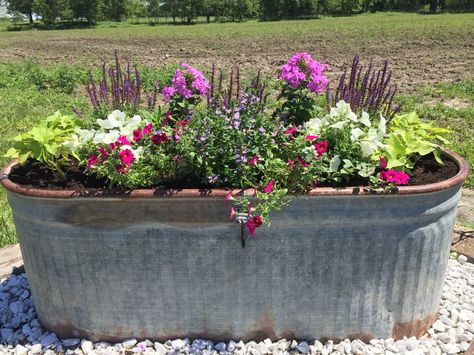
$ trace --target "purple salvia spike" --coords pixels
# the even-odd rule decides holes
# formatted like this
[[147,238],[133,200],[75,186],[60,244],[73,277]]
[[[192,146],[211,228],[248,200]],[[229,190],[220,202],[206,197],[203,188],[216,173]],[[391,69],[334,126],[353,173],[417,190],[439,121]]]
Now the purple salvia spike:
[[231,69],[230,76],[230,81],[229,85],[227,101],[229,105],[230,105],[232,97],[233,84],[233,80],[234,74],[233,69]]
[[135,106],[138,108],[140,104],[141,100],[141,80],[139,72],[137,65],[135,65],[135,79],[136,83],[135,90]]
[[222,70],[223,69],[219,68],[219,78],[218,89],[218,93],[220,97],[222,96],[222,92],[223,76]]
[[240,70],[238,66],[237,65],[236,72],[236,97],[237,101],[239,100],[240,96]]

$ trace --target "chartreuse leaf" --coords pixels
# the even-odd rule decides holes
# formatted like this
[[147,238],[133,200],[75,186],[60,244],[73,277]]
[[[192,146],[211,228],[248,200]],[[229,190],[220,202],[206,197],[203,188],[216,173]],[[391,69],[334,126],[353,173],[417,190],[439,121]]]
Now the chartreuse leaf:
[[439,144],[448,145],[449,141],[442,136],[448,134],[449,130],[443,128],[433,127],[432,122],[422,122],[419,118],[415,111],[407,114],[397,116],[393,119],[388,136],[387,143],[387,150],[384,152],[388,159],[388,168],[402,167],[412,168],[418,159],[423,156],[433,153],[435,158],[438,163],[442,164],[439,146]]
[[15,137],[13,141],[13,147],[8,150],[4,157],[13,158],[18,158],[19,163],[24,163],[28,158],[32,158],[52,168],[60,177],[64,176],[60,168],[62,164],[69,160],[70,152],[61,144],[65,141],[75,132],[78,125],[75,118],[71,116],[63,115],[59,112],[57,112],[42,121],[39,125],[35,126],[28,131]]

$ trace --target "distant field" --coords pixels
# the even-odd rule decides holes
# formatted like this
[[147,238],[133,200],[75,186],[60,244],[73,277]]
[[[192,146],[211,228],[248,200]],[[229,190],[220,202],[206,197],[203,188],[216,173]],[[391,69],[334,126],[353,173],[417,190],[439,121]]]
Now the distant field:
[[199,24],[188,26],[156,25],[158,26],[107,23],[99,24],[97,28],[59,31],[44,31],[0,32],[0,62],[30,58],[41,63],[55,63],[63,61],[91,66],[110,59],[114,50],[118,49],[122,55],[152,66],[187,61],[197,65],[208,66],[212,63],[227,67],[238,64],[244,69],[254,70],[259,67],[269,72],[275,70],[291,53],[304,50],[337,69],[357,53],[368,60],[380,61],[388,57],[396,71],[394,79],[406,89],[410,90],[424,84],[453,81],[470,78],[474,75],[474,14],[447,14],[433,15],[384,13],[355,16],[302,21],[261,22],[253,21],[238,23]]

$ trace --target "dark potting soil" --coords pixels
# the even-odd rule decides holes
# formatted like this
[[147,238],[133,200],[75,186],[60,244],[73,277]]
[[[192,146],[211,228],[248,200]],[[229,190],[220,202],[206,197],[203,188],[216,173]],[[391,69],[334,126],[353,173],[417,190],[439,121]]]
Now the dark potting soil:
[[[65,172],[67,178],[65,181],[60,179],[47,167],[33,160],[28,160],[22,165],[16,165],[12,167],[9,175],[9,179],[17,184],[31,188],[37,188],[54,190],[65,189],[97,189],[107,187],[107,182],[93,175],[86,175],[83,168],[72,164]],[[410,179],[408,185],[423,185],[443,181],[455,176],[459,170],[455,162],[445,156],[443,160],[443,165],[438,164],[435,160],[432,154],[424,157],[420,158],[410,174]],[[153,186],[150,188],[168,188],[172,189],[195,188],[210,188],[210,187],[191,180],[182,180],[168,183],[161,186]],[[354,186],[367,185],[368,181],[360,178],[356,178],[348,182],[345,186]],[[336,186],[330,185],[322,184],[319,186]]]

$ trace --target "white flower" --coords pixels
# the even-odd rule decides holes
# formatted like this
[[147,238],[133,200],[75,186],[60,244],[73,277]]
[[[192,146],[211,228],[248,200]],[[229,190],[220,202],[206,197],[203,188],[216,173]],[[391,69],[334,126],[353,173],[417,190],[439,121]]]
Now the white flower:
[[309,161],[313,159],[316,155],[317,154],[316,151],[313,146],[309,146],[311,147],[305,147],[303,150],[303,154],[305,158],[306,161]]
[[80,138],[80,140],[83,144],[84,143],[92,139],[94,135],[94,131],[92,130],[87,130],[78,128],[76,131],[76,132]]
[[320,119],[318,118],[313,118],[306,123],[306,127],[311,130],[311,132],[315,133],[319,133],[321,128],[322,123]]
[[332,128],[341,129],[343,129],[345,124],[350,121],[344,120],[346,121],[340,121],[335,123],[329,126]]
[[113,131],[109,131],[103,138],[102,143],[106,144],[110,144],[116,142],[120,135],[118,131],[116,130],[111,130]]
[[81,145],[79,139],[80,138],[76,135],[72,135],[68,140],[62,143],[62,145],[69,149],[69,150],[73,152],[77,150],[80,146]]
[[365,125],[369,127],[371,126],[371,123],[369,115],[367,112],[362,112],[361,117],[359,121]]
[[121,127],[123,126],[125,119],[125,113],[122,112],[118,110],[114,110],[111,114],[109,114],[106,120],[98,119],[97,120],[98,125],[103,128],[106,129],[111,129]]
[[379,140],[381,140],[385,137],[386,133],[386,119],[380,113],[380,119],[378,127],[378,136]]
[[360,128],[356,128],[351,130],[351,139],[352,141],[356,141],[360,136],[364,135],[364,133]]
[[105,139],[106,135],[107,134],[103,132],[99,132],[97,133],[96,133],[92,141],[93,141],[94,144],[102,144],[104,139]]
[[128,140],[132,140],[133,138],[133,129],[129,128],[131,127],[126,126],[121,128],[120,133],[121,136],[125,136],[127,139]]
[[363,155],[365,156],[369,156],[373,154],[377,149],[378,148],[377,144],[374,143],[369,141],[361,141],[360,144],[361,150]]
[[137,148],[138,149],[132,150],[132,151],[135,158],[136,159],[140,159],[142,155],[143,151],[143,147],[141,146]]
[[339,156],[335,156],[331,159],[330,164],[330,170],[334,172],[337,171],[341,163]]
[[133,131],[133,130],[137,129],[142,121],[141,117],[139,115],[135,115],[129,120],[126,126],[127,127]]

